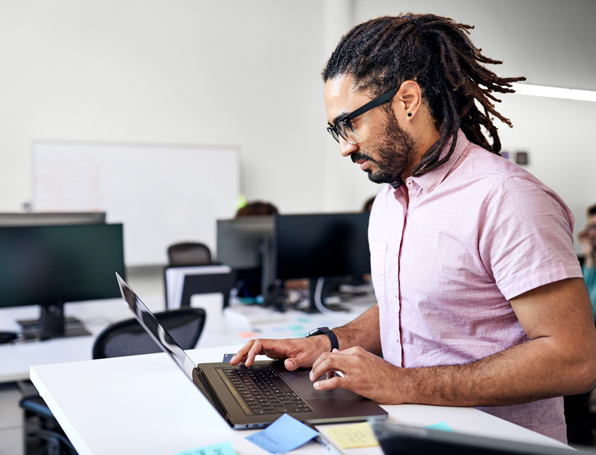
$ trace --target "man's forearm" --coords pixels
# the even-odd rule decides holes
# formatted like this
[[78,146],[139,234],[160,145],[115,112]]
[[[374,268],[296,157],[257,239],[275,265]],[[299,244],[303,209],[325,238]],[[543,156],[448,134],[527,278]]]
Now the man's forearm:
[[381,354],[380,330],[379,323],[379,314],[378,303],[357,318],[344,326],[332,329],[338,338],[340,350],[355,346],[360,346],[369,351],[376,354]]
[[397,369],[395,378],[399,396],[403,393],[400,402],[453,406],[490,406],[509,405],[557,396],[576,394],[588,391],[593,387],[593,375],[588,371],[594,363],[587,365],[567,360],[564,354],[554,356],[545,354],[546,340],[533,340],[472,363],[463,365],[429,367],[410,369]]
[[313,363],[312,378],[320,378],[328,371],[341,371],[343,375],[315,381],[315,388],[321,390],[343,387],[383,404],[411,403],[453,406],[491,406],[508,405],[556,396],[577,394],[591,390],[596,383],[596,334],[585,284],[580,277],[547,284],[511,299],[511,304],[520,323],[530,341],[523,343],[468,364],[406,368],[393,365],[373,354],[380,348],[378,307],[374,308],[344,328],[337,329],[341,350],[336,353],[326,352]]

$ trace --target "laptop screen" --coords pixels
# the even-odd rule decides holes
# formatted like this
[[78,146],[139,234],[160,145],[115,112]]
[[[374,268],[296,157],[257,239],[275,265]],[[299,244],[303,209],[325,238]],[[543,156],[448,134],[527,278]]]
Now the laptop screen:
[[192,382],[192,374],[195,364],[174,339],[159,323],[155,317],[135,293],[130,288],[122,278],[116,273],[122,296],[134,314],[138,321],[155,341],[169,356],[173,358],[186,375]]

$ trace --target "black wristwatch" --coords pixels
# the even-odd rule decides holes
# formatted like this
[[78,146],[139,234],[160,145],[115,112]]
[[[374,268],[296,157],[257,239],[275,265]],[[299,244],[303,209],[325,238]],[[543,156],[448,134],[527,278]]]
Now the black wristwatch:
[[305,337],[307,337],[325,334],[329,339],[331,343],[331,352],[335,349],[339,349],[339,345],[337,337],[332,330],[327,327],[320,327],[310,331],[305,334]]

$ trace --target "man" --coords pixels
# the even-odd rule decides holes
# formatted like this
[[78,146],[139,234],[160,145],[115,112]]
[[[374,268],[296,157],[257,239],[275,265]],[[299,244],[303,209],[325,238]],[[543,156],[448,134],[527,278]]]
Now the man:
[[582,247],[584,255],[584,260],[582,268],[584,279],[589,293],[592,306],[593,317],[596,321],[596,204],[588,208],[586,212],[587,224],[585,228],[578,234],[578,239]]
[[[352,159],[376,183],[390,183],[377,196],[371,214],[369,232],[373,285],[379,303],[347,326],[303,339],[249,341],[230,362],[250,365],[258,353],[284,360],[288,370],[312,366],[311,376],[315,389],[347,388],[383,404],[415,403],[454,406],[473,406],[565,442],[566,438],[562,396],[592,390],[596,380],[596,335],[590,312],[589,299],[572,243],[573,217],[561,199],[527,172],[499,156],[500,141],[491,117],[511,123],[494,109],[492,92],[509,93],[510,83],[524,78],[499,78],[481,64],[498,62],[484,57],[467,38],[470,27],[439,16],[411,14],[399,17],[383,17],[358,25],[342,38],[323,72],[329,133],[339,142],[341,154]],[[493,145],[484,137],[481,127],[492,136]]]

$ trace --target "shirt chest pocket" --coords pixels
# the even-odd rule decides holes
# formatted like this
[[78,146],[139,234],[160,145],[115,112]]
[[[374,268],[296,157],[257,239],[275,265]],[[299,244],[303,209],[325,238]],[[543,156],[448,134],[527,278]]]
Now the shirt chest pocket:
[[388,247],[387,243],[376,241],[370,241],[371,263],[371,273],[375,295],[379,302],[385,295],[386,290],[385,281],[386,257]]

